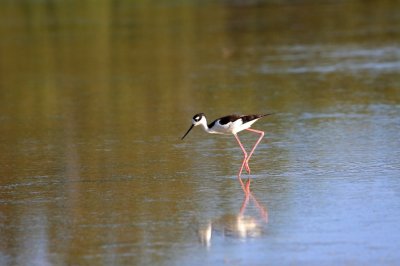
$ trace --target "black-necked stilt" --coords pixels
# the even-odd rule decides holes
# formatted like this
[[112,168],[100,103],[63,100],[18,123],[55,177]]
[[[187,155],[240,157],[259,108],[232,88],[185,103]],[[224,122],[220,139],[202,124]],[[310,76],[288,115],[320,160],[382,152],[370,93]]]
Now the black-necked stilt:
[[[256,121],[265,116],[272,115],[270,114],[241,115],[230,115],[219,118],[214,121],[208,125],[204,113],[200,113],[195,115],[192,119],[192,124],[188,130],[181,139],[183,140],[186,136],[192,129],[195,126],[201,126],[207,133],[220,134],[232,134],[234,135],[244,154],[244,158],[240,169],[238,175],[240,181],[243,189],[246,190],[240,177],[244,166],[250,175],[250,168],[248,164],[249,160],[257,146],[260,142],[264,135],[263,131],[252,129],[250,128]],[[239,132],[243,130],[247,130],[261,135],[248,155],[245,150],[237,134]]]

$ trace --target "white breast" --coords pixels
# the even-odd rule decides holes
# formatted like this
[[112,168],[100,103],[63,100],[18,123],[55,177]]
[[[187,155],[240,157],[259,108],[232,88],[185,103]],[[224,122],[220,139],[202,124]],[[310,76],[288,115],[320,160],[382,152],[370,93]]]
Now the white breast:
[[223,125],[220,124],[218,120],[209,131],[209,133],[220,134],[232,134],[233,130],[232,132],[233,123],[231,122],[228,123]]

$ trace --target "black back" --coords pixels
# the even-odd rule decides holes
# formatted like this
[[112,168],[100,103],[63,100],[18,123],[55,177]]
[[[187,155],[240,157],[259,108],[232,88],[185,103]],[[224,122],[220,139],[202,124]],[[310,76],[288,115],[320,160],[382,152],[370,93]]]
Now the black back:
[[233,114],[235,115],[229,115],[215,120],[207,126],[210,128],[212,128],[219,119],[219,123],[222,125],[229,124],[227,123],[233,122],[239,119],[242,119],[243,123],[246,123],[256,119],[266,116],[271,114],[264,114],[246,115],[239,115]]

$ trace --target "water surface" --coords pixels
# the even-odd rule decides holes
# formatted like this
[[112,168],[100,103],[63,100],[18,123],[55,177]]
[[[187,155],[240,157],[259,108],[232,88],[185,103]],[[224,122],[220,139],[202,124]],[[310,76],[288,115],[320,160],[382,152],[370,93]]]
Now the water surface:
[[[93,4],[76,1],[62,2],[26,1],[0,3],[0,265],[338,265],[395,265],[400,263],[400,158],[400,30],[399,4],[392,1],[367,2],[351,1],[329,3],[240,1],[214,3],[202,2],[134,3],[130,1],[103,1]],[[277,113],[258,122],[253,127],[267,132],[251,161],[251,195],[246,199],[236,176],[243,156],[233,137],[208,135],[196,127],[182,142],[180,138],[190,125],[191,116],[203,111],[210,120],[229,113]],[[255,134],[244,132],[239,134],[248,149],[258,139]]]

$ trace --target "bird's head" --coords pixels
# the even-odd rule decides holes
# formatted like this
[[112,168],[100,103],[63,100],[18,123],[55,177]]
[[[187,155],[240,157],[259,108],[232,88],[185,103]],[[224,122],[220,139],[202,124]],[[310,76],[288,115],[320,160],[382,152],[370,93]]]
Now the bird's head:
[[188,130],[181,139],[182,141],[186,136],[190,131],[191,131],[194,126],[197,126],[201,124],[206,123],[206,119],[204,113],[199,113],[195,115],[194,115],[192,119],[192,124]]
[[200,125],[205,118],[205,117],[204,113],[199,113],[195,115],[194,115],[192,119],[192,124],[193,126],[197,126]]

